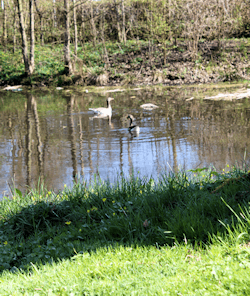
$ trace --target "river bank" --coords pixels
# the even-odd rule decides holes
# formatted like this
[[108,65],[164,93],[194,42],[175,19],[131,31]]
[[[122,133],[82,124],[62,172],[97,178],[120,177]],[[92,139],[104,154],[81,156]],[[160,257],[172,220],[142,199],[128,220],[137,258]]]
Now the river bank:
[[72,59],[74,71],[74,75],[70,76],[64,75],[63,48],[61,45],[53,46],[36,47],[35,61],[36,67],[35,73],[30,77],[25,77],[22,59],[21,51],[15,53],[5,52],[1,52],[0,59],[1,70],[0,81],[0,86],[3,87],[15,85],[24,85],[36,87],[61,86],[77,85],[82,86],[89,86],[93,85],[102,86],[145,85],[163,84],[170,85],[176,85],[202,83],[210,83],[243,80],[250,80],[250,62],[249,57],[250,53],[249,48],[250,46],[249,39],[236,39],[224,40],[219,46],[217,41],[205,41],[199,43],[198,51],[195,55],[187,49],[185,42],[178,41],[176,46],[169,46],[166,57],[164,59],[164,52],[161,44],[152,44],[142,41],[129,41],[125,44],[112,43],[108,43],[106,47],[107,51],[104,57],[102,44],[93,47],[90,43],[78,48],[78,54],[77,58]]
[[[220,173],[204,168],[165,176],[157,184],[152,178],[148,180],[132,177],[126,181],[123,177],[114,185],[98,180],[87,187],[82,183],[75,184],[73,188],[66,188],[60,193],[54,193],[42,187],[23,196],[19,190],[13,191],[13,198],[0,200],[0,283],[1,291],[17,295],[25,293],[43,295],[66,295],[86,291],[90,294],[111,294],[111,285],[119,295],[143,289],[145,296],[150,291],[154,294],[159,290],[179,291],[185,294],[205,290],[209,292],[222,293],[229,291],[234,294],[242,295],[247,286],[242,279],[247,280],[250,276],[245,266],[248,262],[249,234],[249,215],[248,211],[249,193],[249,173],[235,168]],[[145,276],[150,278],[150,286],[145,290]]]

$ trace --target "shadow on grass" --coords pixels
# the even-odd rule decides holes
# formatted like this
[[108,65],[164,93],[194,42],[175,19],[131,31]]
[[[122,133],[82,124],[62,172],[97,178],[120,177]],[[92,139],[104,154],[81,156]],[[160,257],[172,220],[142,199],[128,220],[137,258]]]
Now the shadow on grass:
[[66,189],[58,195],[50,192],[32,192],[25,196],[18,196],[18,192],[13,200],[3,199],[0,204],[0,270],[10,269],[14,271],[18,268],[27,269],[31,263],[42,263],[51,262],[68,258],[78,253],[94,251],[100,247],[121,245],[154,245],[158,247],[168,244],[187,242],[200,245],[208,243],[210,236],[226,233],[225,225],[236,225],[238,221],[232,210],[239,214],[245,208],[249,208],[250,194],[250,175],[236,170],[225,175],[209,171],[205,172],[201,169],[194,178],[189,176],[185,173],[180,173],[174,176],[164,176],[156,185],[153,179],[148,180],[131,177],[128,181],[123,178],[114,186],[100,181],[88,186],[78,183],[71,189]]

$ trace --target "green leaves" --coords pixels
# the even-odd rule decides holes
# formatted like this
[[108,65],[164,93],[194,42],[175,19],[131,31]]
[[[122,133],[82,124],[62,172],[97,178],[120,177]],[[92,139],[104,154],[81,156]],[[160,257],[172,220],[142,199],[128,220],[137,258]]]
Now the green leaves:
[[21,199],[23,197],[22,193],[19,189],[15,188],[14,193],[17,194]]

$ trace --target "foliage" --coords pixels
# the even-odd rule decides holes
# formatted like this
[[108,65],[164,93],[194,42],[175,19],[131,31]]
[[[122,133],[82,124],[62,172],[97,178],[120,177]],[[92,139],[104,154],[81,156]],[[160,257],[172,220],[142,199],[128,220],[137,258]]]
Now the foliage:
[[18,76],[22,75],[22,74],[24,71],[24,66],[22,62],[21,61],[21,55],[17,53],[13,54],[11,60],[9,52],[5,53],[4,51],[0,51],[0,84],[7,80],[13,80],[15,81]]
[[14,54],[10,52],[6,52],[0,51],[0,65],[1,69],[0,74],[0,85],[5,84],[7,80],[11,84],[19,84],[21,80],[21,82],[25,84],[31,84],[40,85],[45,81],[47,84],[50,80],[50,85],[53,80],[64,68],[62,57],[62,47],[58,46],[52,49],[51,46],[45,46],[41,47],[37,46],[36,48],[35,55],[36,73],[29,78],[25,78],[23,74],[24,72],[24,67],[21,61],[21,51],[15,52]]
[[[158,55],[153,45],[157,44],[163,52],[163,57],[160,61],[160,65],[167,65],[167,58],[173,49],[180,51],[186,51],[186,55],[191,56],[192,61],[197,61],[197,54],[203,52],[199,45],[203,42],[212,40],[217,43],[218,52],[223,50],[222,38],[248,35],[249,21],[248,17],[250,5],[242,0],[226,3],[222,2],[218,4],[216,0],[211,1],[187,0],[183,1],[177,0],[166,1],[130,0],[121,2],[111,1],[84,1],[76,4],[75,10],[71,2],[71,14],[76,11],[76,25],[71,16],[71,37],[72,43],[77,40],[76,48],[78,49],[77,57],[72,55],[71,59],[75,69],[83,67],[77,65],[83,63],[84,67],[94,68],[96,73],[103,70],[98,68],[110,68],[107,55],[131,53],[127,51],[125,39],[137,44],[137,49],[134,48],[134,52],[141,51],[141,41],[148,44],[148,51],[150,66],[152,62]],[[64,71],[62,43],[64,43],[64,16],[63,1],[51,2],[52,1],[36,2],[35,19],[36,42],[35,49],[35,69],[36,73],[26,80],[24,78],[24,67],[21,56],[21,37],[17,32],[18,20],[15,8],[15,2],[10,1],[0,13],[0,17],[3,21],[3,41],[0,47],[0,86],[7,83],[16,84],[22,80],[22,83],[35,85],[54,84],[60,85],[64,83],[63,79],[57,79]],[[28,19],[28,7],[24,5],[23,17]],[[247,52],[244,46],[240,49],[245,58],[247,58]],[[117,48],[115,52],[110,48],[111,41]],[[121,29],[122,25],[126,36],[121,38]],[[184,48],[177,45],[177,38],[179,43],[185,44]],[[64,82],[70,84],[74,83],[74,79]],[[77,35],[77,39],[73,34],[73,27]],[[27,24],[26,29],[27,36],[29,27]],[[14,53],[10,59],[10,51]],[[72,46],[71,53],[75,52]]]

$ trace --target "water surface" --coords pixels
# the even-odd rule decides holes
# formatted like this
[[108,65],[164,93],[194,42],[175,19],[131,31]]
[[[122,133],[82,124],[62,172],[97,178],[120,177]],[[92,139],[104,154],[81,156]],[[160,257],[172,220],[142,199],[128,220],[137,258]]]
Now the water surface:
[[[49,91],[43,90],[32,92],[22,91],[17,93],[9,92],[0,92],[0,198],[4,195],[11,196],[10,188],[14,186],[24,192],[27,188],[36,187],[38,182],[43,182],[48,189],[57,191],[63,189],[64,185],[71,186],[75,178],[83,178],[88,181],[93,179],[95,175],[99,176],[104,180],[115,181],[121,172],[128,176],[133,173],[141,176],[157,178],[163,173],[175,172],[181,169],[186,170],[213,165],[218,171],[224,169],[227,165],[231,166],[237,163],[241,166],[249,158],[250,110],[250,104],[247,99],[232,101],[203,101],[204,95],[234,91],[234,85],[209,85],[211,86],[167,87],[146,87],[139,89],[127,89],[117,92],[111,92],[105,88],[98,88],[91,90],[87,93],[83,91]],[[111,118],[93,118],[93,114],[87,109],[106,105],[105,99],[109,96],[115,97],[112,103],[113,113]],[[140,136],[133,136],[128,131],[129,122],[126,117],[131,113],[140,127]],[[152,111],[144,111],[139,105],[149,102],[156,104],[160,107]],[[194,100],[186,100],[193,96]]]

